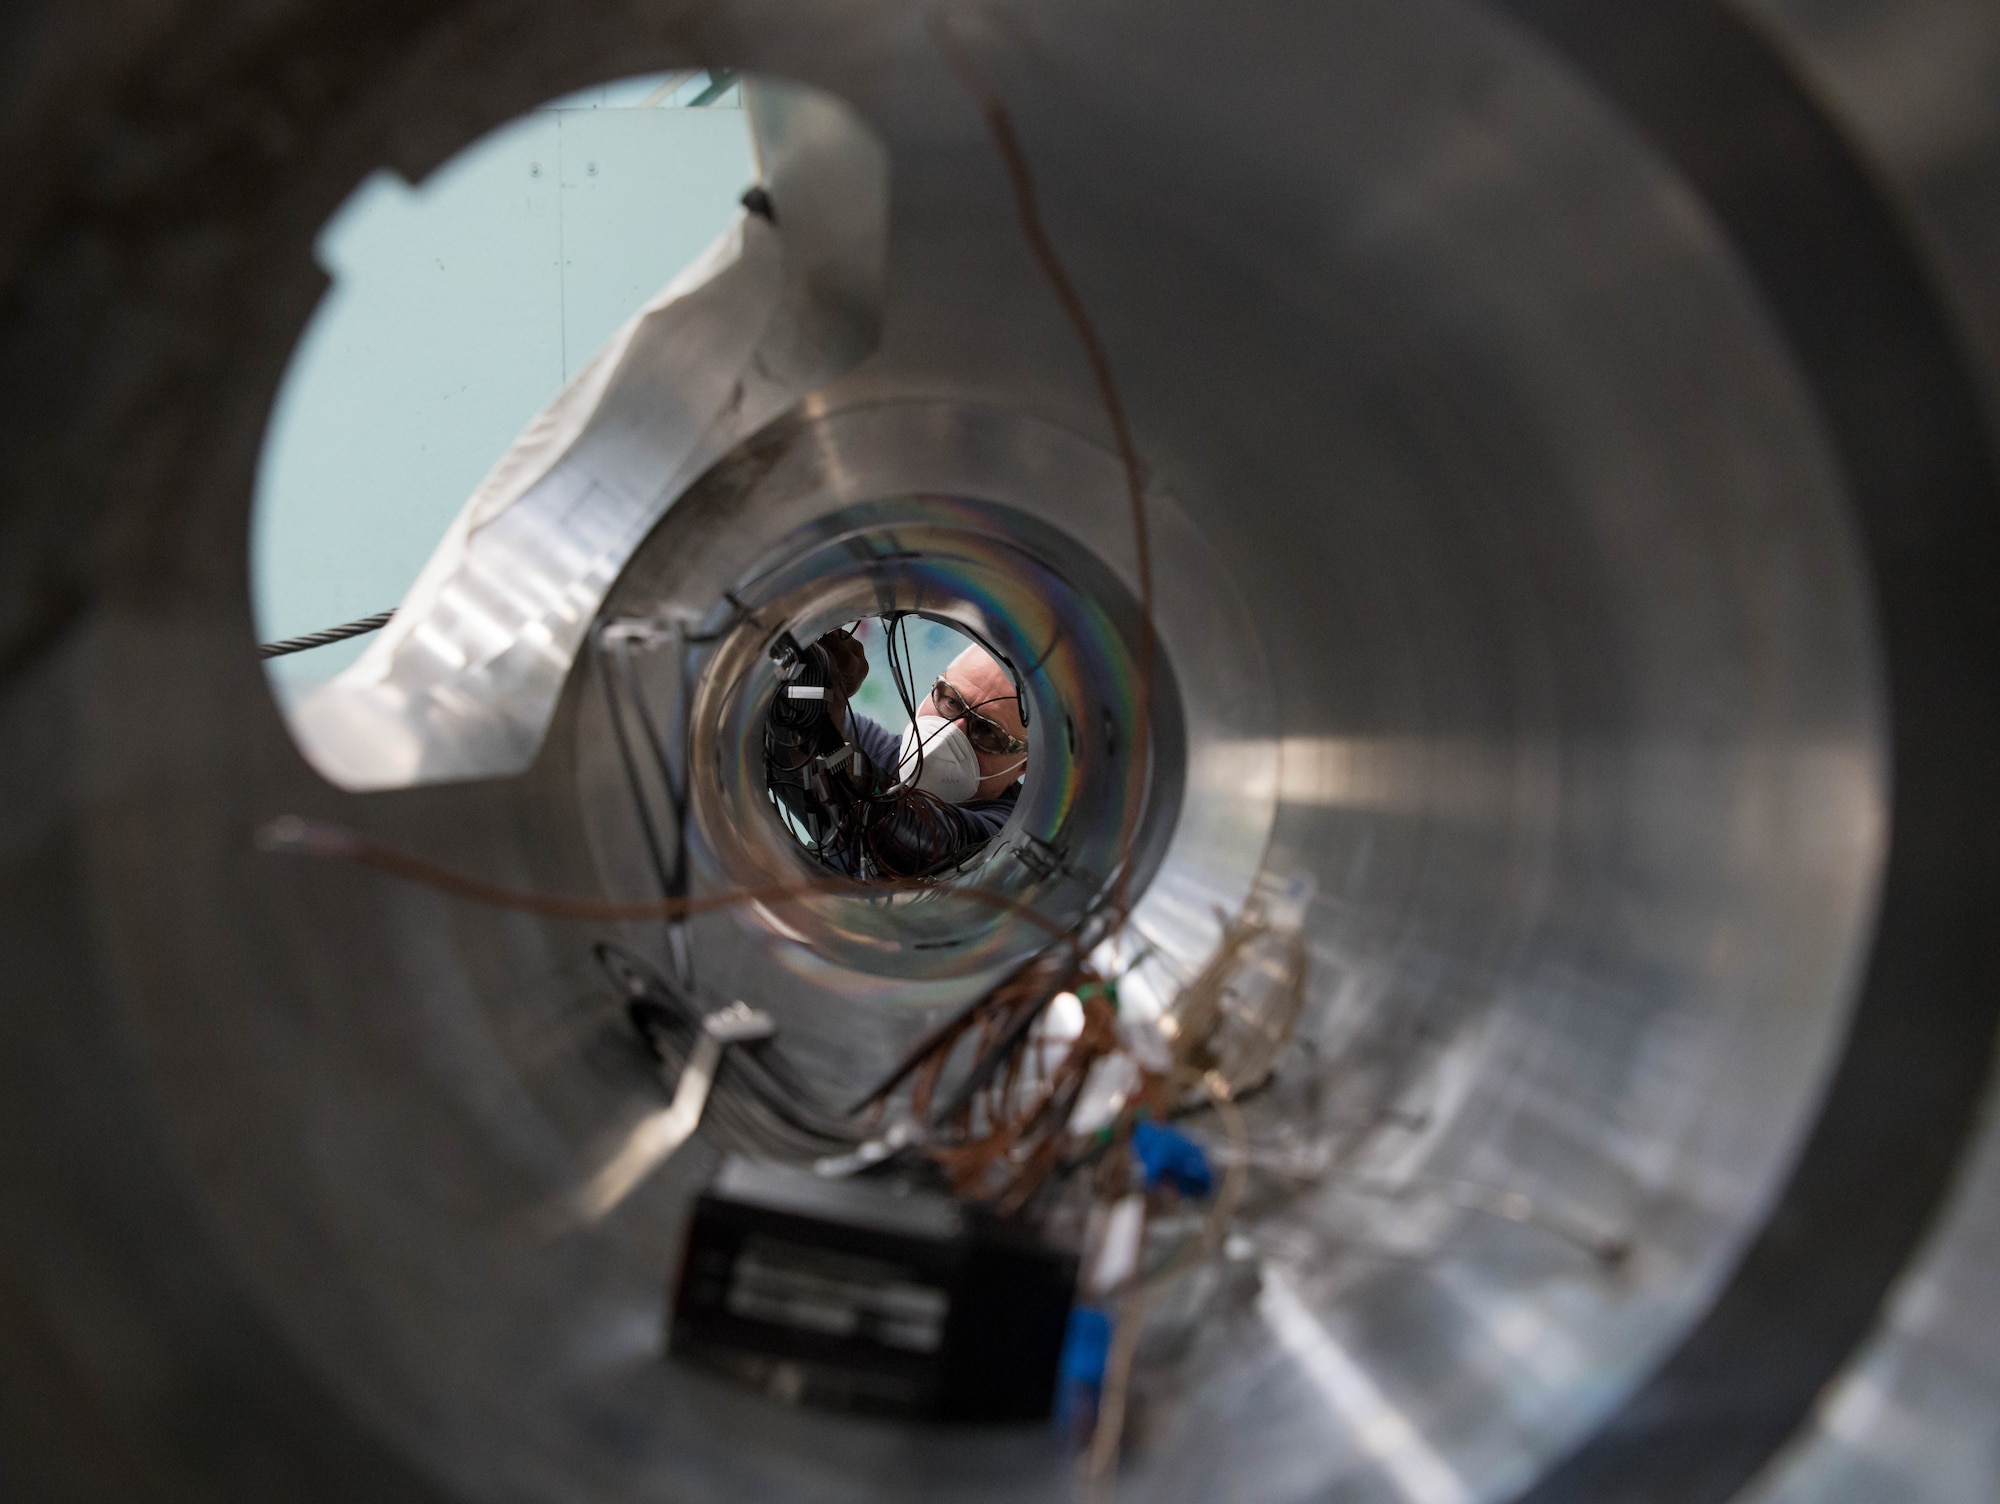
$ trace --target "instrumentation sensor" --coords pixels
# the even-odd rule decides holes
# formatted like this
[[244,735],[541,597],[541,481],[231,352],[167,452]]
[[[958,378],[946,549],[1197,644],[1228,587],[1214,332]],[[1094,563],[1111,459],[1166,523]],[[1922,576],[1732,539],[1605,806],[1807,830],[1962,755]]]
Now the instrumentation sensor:
[[1049,1417],[1077,1271],[1075,1252],[1051,1245],[1022,1224],[986,1216],[940,1194],[880,1181],[832,1180],[810,1173],[732,1157],[696,1203],[672,1304],[670,1353],[721,1370],[779,1399],[854,1411],[962,1422],[1034,1422]]

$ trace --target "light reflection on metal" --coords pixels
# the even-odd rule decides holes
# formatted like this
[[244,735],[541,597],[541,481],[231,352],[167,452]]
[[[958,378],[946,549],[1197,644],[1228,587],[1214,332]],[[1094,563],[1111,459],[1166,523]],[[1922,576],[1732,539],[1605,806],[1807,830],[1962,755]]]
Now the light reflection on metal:
[[1375,1461],[1409,1504],[1473,1504],[1474,1496],[1451,1466],[1427,1443],[1421,1430],[1383,1395],[1377,1385],[1301,1299],[1282,1270],[1267,1264],[1262,1269],[1258,1310],[1272,1334],[1322,1396],[1361,1450]]
[[641,539],[694,477],[739,441],[866,354],[877,336],[886,235],[886,165],[880,145],[848,109],[824,94],[784,83],[750,82],[747,104],[771,217],[747,209],[713,246],[631,319],[527,428],[466,503],[385,630],[354,665],[286,712],[301,749],[325,777],[350,789],[380,789],[520,772],[537,751],[588,622]]
[[693,1135],[699,1124],[726,1046],[770,1038],[776,1028],[770,1016],[738,1002],[707,1017],[677,1081],[674,1097],[666,1108],[646,1116],[630,1132],[619,1149],[576,1195],[575,1212],[583,1223],[597,1222],[614,1210]]

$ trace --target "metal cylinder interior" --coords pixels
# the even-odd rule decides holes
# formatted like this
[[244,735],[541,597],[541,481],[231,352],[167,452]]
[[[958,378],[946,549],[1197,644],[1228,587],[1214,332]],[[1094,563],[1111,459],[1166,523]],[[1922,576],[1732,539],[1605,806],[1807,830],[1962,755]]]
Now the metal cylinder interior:
[[[770,475],[738,496],[698,495],[673,511],[629,566],[606,609],[610,617],[676,615],[721,638],[692,661],[657,652],[637,666],[642,690],[665,707],[687,686],[691,821],[699,861],[712,888],[762,889],[825,875],[782,827],[765,794],[760,724],[777,682],[769,648],[785,630],[802,642],[856,617],[909,610],[956,622],[1018,667],[1035,751],[1016,815],[978,864],[931,893],[889,906],[836,897],[744,907],[735,918],[787,938],[777,953],[821,976],[850,969],[847,993],[882,1000],[898,980],[998,974],[1083,917],[1115,878],[1130,833],[1139,888],[1154,874],[1181,801],[1185,743],[1180,696],[1168,656],[1156,648],[1141,740],[1136,635],[1149,630],[1125,585],[1074,538],[1021,511],[939,494],[842,506],[819,473]],[[612,739],[602,728],[579,741],[599,750],[581,785],[613,888],[643,886],[645,864],[629,796],[606,803],[593,792],[619,780]],[[829,424],[811,438],[818,454],[842,438],[881,441],[878,418],[867,424]],[[1040,921],[950,895],[967,885],[1034,911]],[[1264,833],[1253,827],[1231,855],[1247,874]],[[817,511],[813,522],[773,546],[775,531]],[[840,466],[844,491],[862,484],[858,464]],[[760,559],[752,576],[727,573],[740,558]]]
[[[256,670],[241,570],[250,467],[273,384],[314,295],[310,235],[360,173],[387,159],[416,172],[541,96],[641,66],[719,60],[839,95],[888,148],[891,230],[879,344],[705,471],[623,569],[601,615],[725,624],[727,590],[757,609],[703,661],[697,851],[709,882],[796,870],[741,753],[775,630],[928,605],[1025,663],[1037,734],[1078,733],[1033,774],[994,880],[1052,917],[1072,913],[1108,879],[1120,816],[1138,808],[1140,995],[1168,992],[1257,884],[1311,893],[1312,1000],[1272,1089],[1245,1107],[1268,1159],[1227,1256],[1154,1316],[1123,1496],[1168,1501],[1685,1501],[1739,1498],[1851,1357],[1945,1198],[1991,1055],[1994,623],[1973,601],[1996,524],[1980,411],[1919,261],[1779,52],[1726,7],[1641,4],[1594,21],[1561,4],[1173,5],[799,6],[728,0],[690,7],[505,4],[251,24],[234,4],[172,6],[149,92],[110,45],[48,126],[95,174],[68,196],[28,184],[4,346],[22,405],[0,737],[16,796],[0,830],[8,964],[1,1476],[31,1498],[1023,1502],[1069,1496],[1072,1462],[1043,1430],[932,1430],[787,1408],[659,1360],[664,1283],[689,1200],[714,1161],[698,1146],[590,1235],[542,1237],[535,1215],[657,1098],[587,953],[598,928],[482,909],[369,872],[259,853],[251,833],[287,811],[336,820],[494,881],[536,891],[633,893],[646,883],[589,658],[571,668],[541,749],[521,776],[356,794],[325,783],[298,753]],[[952,903],[886,909],[818,899],[698,921],[703,986],[772,1011],[788,1047],[839,1096],[1029,943],[1019,922]],[[1123,471],[1079,333],[1024,240],[1013,186],[951,47],[996,91],[1131,416],[1154,533],[1152,621],[1143,620]],[[1158,641],[1148,771],[1130,768],[1133,644]]]

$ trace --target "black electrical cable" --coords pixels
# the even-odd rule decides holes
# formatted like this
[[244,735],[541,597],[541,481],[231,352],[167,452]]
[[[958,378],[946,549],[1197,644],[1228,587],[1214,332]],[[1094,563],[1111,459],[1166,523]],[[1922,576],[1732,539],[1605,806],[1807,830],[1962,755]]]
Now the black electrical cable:
[[[668,750],[669,739],[653,713],[631,652],[630,634],[612,636],[602,631],[593,635],[594,658],[603,687],[620,763],[643,833],[651,865],[665,899],[684,898],[688,893],[687,792]],[[673,820],[671,853],[653,814],[651,798],[641,777],[628,724],[636,718]],[[695,982],[694,962],[685,920],[668,922],[669,959],[682,986],[691,989]],[[681,686],[684,706],[693,650],[690,637],[675,633],[681,647]]]
[[[924,745],[922,735],[916,732],[918,702],[914,694],[914,685],[909,675],[906,615],[900,613],[885,620],[884,649],[893,683],[913,733],[911,738],[916,760],[914,768],[903,782],[913,788],[921,781],[924,758]],[[900,779],[902,771],[899,765],[897,772]]]
[[607,664],[608,651],[604,645],[602,634],[593,634],[592,642],[615,744],[630,796],[641,827],[648,856],[663,898],[670,899],[678,896],[667,868],[663,847],[632,749],[618,686]]
[[[621,641],[617,654],[624,681],[623,688],[635,713],[676,821],[677,835],[672,890],[667,896],[685,896],[687,885],[685,828],[687,807],[686,791],[681,778],[673,766],[665,737],[653,716],[631,656],[628,642]],[[682,680],[687,678],[684,652]]]
[[385,627],[396,613],[392,609],[333,627],[270,643],[260,644],[257,650],[260,659],[268,659],[310,650],[369,634]]

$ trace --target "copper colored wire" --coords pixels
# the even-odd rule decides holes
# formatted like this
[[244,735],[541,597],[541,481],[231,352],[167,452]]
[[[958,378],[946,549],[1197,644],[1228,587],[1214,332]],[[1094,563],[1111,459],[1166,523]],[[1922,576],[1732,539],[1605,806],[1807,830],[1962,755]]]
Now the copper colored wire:
[[[931,1152],[959,1194],[979,1199],[993,1198],[1002,1212],[1020,1210],[1062,1158],[1071,1111],[1096,1063],[1117,1048],[1115,1013],[1104,997],[1096,996],[1084,1005],[1084,1026],[1057,1067],[1029,1102],[1018,1106],[1007,1100],[1011,1089],[1007,1076],[968,1105],[968,1119],[979,1124],[981,1129],[961,1142],[938,1146]],[[1016,1167],[999,1186],[992,1183],[993,1170],[1006,1160]]]
[[[286,815],[268,823],[257,834],[262,849],[349,861],[481,905],[550,918],[602,922],[633,922],[694,917],[747,904],[781,902],[816,896],[879,898],[886,891],[903,891],[901,885],[833,878],[761,885],[683,898],[628,901],[568,897],[507,888],[394,848],[346,828]],[[1024,919],[1058,940],[1068,937],[1069,929],[1009,895],[973,886],[953,887],[953,894]]]
[[[941,56],[984,119],[1010,183],[1024,240],[1075,332],[1091,370],[1125,474],[1138,577],[1141,626],[1138,654],[1133,762],[1143,772],[1150,752],[1150,711],[1154,673],[1154,587],[1150,535],[1141,464],[1125,407],[1105,346],[1046,229],[1032,171],[1003,101],[971,60],[941,14],[932,11],[928,23]],[[1124,811],[1118,845],[1120,860],[1113,905],[1121,919],[1129,913],[1132,851],[1140,805],[1134,801]]]

